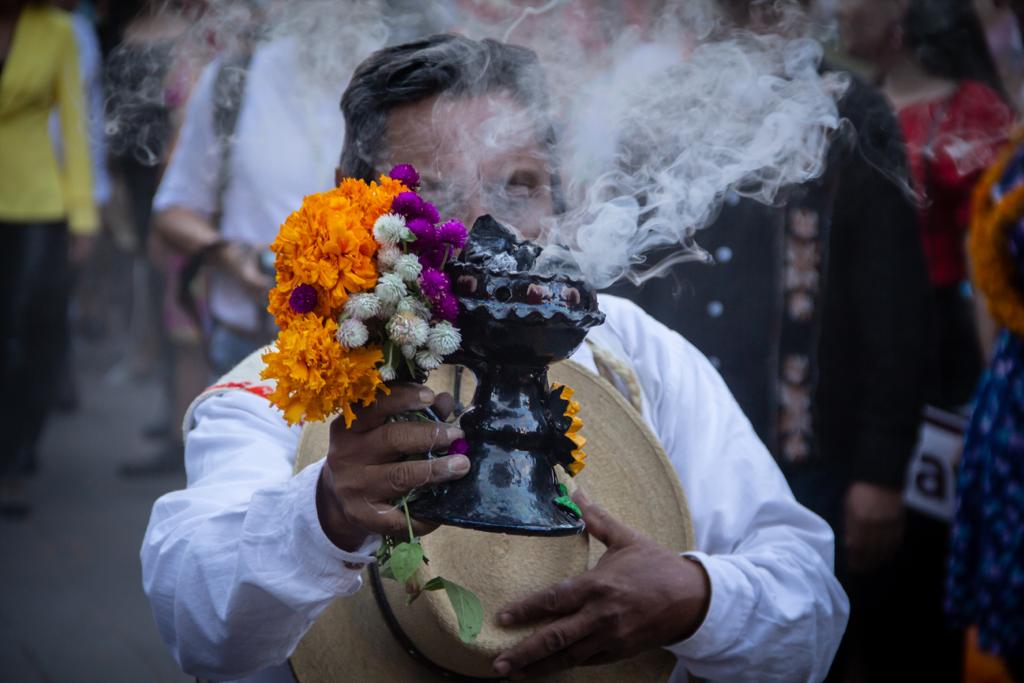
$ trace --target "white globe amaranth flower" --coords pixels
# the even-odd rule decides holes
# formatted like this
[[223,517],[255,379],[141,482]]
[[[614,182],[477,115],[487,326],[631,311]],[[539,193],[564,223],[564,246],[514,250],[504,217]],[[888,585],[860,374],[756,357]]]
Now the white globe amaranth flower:
[[408,359],[414,359],[417,351],[416,347],[410,344],[406,344],[401,346],[400,350],[404,357]]
[[379,298],[375,294],[369,293],[359,293],[351,296],[346,303],[343,310],[345,316],[359,320],[368,320],[377,316],[381,313],[381,303]]
[[424,319],[410,313],[397,313],[388,320],[386,329],[390,339],[396,343],[403,346],[421,347],[426,343],[429,332],[429,325]]
[[338,341],[345,347],[349,349],[359,347],[363,345],[368,341],[369,333],[365,324],[361,321],[353,318],[349,318],[340,323],[336,336]]
[[442,364],[442,358],[439,356],[427,350],[416,352],[415,359],[416,363],[425,371],[430,371],[435,369]]
[[430,353],[443,357],[449,355],[459,349],[462,340],[460,332],[450,322],[442,321],[431,327],[429,332],[427,343]]
[[395,369],[389,365],[384,364],[378,370],[381,380],[385,382],[389,382],[395,380],[397,376]]
[[406,226],[405,219],[400,215],[391,213],[387,213],[379,217],[375,222],[373,228],[373,235],[378,244],[385,247],[395,247],[408,233],[411,237],[411,233]]
[[407,293],[407,289],[402,279],[392,273],[386,273],[380,277],[374,291],[380,302],[386,306],[395,306]]
[[419,298],[414,296],[405,296],[397,305],[396,312],[401,313],[410,313],[419,317],[426,319],[430,318],[431,312],[429,306]]
[[392,303],[387,303],[381,302],[380,312],[375,318],[386,321],[396,314],[397,310],[397,305]]
[[418,279],[422,271],[422,266],[417,256],[410,254],[402,254],[396,261],[393,267],[394,273],[407,283],[415,283]]
[[404,253],[396,246],[381,247],[377,252],[376,257],[378,265],[382,271],[390,271],[394,266],[397,261]]

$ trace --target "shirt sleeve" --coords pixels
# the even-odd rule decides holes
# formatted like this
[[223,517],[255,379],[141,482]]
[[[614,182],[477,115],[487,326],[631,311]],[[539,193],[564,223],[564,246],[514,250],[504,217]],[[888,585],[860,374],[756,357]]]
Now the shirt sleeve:
[[92,164],[93,196],[95,203],[101,206],[108,203],[112,192],[107,163],[106,138],[104,115],[104,94],[101,79],[102,68],[99,43],[93,25],[83,16],[74,14],[72,20],[79,56],[82,83],[87,103],[89,143]]
[[180,132],[154,200],[154,211],[160,211],[173,207],[189,209],[209,218],[217,211],[217,182],[221,160],[220,149],[213,124],[214,106],[214,86],[220,61],[213,61],[202,73],[189,98]]
[[849,602],[833,573],[834,537],[826,522],[797,503],[779,469],[711,364],[684,339],[624,300],[607,297],[601,299],[613,333],[622,341],[644,388],[647,415],[676,469],[687,496],[696,536],[696,550],[686,554],[704,565],[711,582],[711,598],[707,618],[692,637],[669,647],[692,675],[711,680],[748,681],[820,681],[825,677],[843,634],[849,613]]
[[87,117],[75,37],[69,21],[61,24],[67,31],[66,39],[61,41],[56,88],[56,103],[59,110],[60,127],[64,153],[64,162],[61,172],[65,202],[70,232],[77,234],[94,234],[99,228],[98,214],[94,203],[90,152],[87,142]]
[[150,601],[161,636],[185,673],[217,680],[239,678],[285,661],[314,620],[334,599],[354,593],[361,585],[360,568],[371,561],[380,539],[372,538],[355,554],[338,549],[324,534],[317,516],[315,495],[322,459],[291,476],[299,435],[299,428],[290,428],[265,399],[240,390],[205,400],[195,411],[195,425],[186,442],[187,488],[164,495],[156,501],[141,551],[144,589]]
[[[932,164],[933,182],[946,192],[957,191],[968,196],[971,190],[984,171],[994,160],[998,152],[1007,141],[1015,116],[1011,107],[995,90],[978,81],[966,80],[960,83],[938,125],[936,159]],[[958,207],[958,224],[967,228],[970,202],[965,200]]]

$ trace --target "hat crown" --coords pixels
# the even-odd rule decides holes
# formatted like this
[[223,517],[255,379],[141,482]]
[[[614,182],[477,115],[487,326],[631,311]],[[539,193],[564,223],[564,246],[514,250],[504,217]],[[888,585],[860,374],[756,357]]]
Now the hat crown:
[[467,676],[486,678],[496,677],[492,664],[497,655],[510,648],[532,632],[532,628],[507,628],[494,623],[498,610],[505,605],[585,572],[590,564],[590,538],[586,535],[550,538],[516,536],[481,532],[457,527],[444,526],[422,539],[425,555],[430,561],[428,566],[420,568],[415,579],[421,586],[437,575],[471,589],[481,601],[485,616],[480,634],[471,644],[460,641],[457,618],[445,591],[426,591],[412,605],[406,605],[405,588],[396,581],[382,581],[383,608],[390,609],[397,625],[421,655],[442,668]]
[[[588,536],[544,537],[512,536],[444,526],[421,539],[430,564],[416,576],[421,585],[434,576],[443,576],[477,593],[484,607],[484,627],[474,644],[461,643],[454,611],[442,591],[424,593],[411,605],[406,605],[404,587],[392,580],[381,581],[383,603],[418,656],[459,675],[478,678],[498,678],[491,665],[495,657],[537,628],[503,629],[493,622],[500,607],[594,567],[606,548]],[[672,464],[642,418],[609,383],[569,360],[550,367],[551,380],[574,387],[587,426],[588,466],[576,479],[590,497],[623,522],[653,538],[662,545],[681,552],[692,548],[694,536],[685,497]],[[336,600],[308,631],[290,661],[300,683],[317,683],[344,679],[441,681],[446,679],[414,660],[386,625],[375,592],[368,586],[354,596]],[[625,662],[564,672],[543,679],[565,683],[619,683],[623,681],[666,681],[675,666],[675,657],[662,650],[654,650]],[[296,461],[296,471],[320,459],[328,446],[329,424],[311,423],[305,427]],[[428,383],[435,391],[452,391],[455,374],[450,365],[433,372]],[[470,396],[476,383],[470,373],[462,373],[461,395]]]

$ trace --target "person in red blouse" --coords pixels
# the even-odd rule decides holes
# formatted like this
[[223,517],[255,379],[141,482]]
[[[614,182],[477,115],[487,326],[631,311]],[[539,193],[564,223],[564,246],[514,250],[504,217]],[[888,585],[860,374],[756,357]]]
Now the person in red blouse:
[[880,85],[898,113],[910,163],[909,184],[919,199],[920,228],[935,302],[934,350],[936,365],[929,391],[929,403],[953,410],[969,403],[982,368],[982,357],[969,292],[964,246],[973,187],[1007,137],[1015,114],[1004,98],[997,71],[988,52],[981,26],[970,3],[962,0],[843,0],[839,6],[843,45],[850,54],[870,62],[878,68]]

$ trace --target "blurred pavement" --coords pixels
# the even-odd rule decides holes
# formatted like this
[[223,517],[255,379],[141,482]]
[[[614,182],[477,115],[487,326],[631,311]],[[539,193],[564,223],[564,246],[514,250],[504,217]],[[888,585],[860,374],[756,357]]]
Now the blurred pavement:
[[76,357],[82,406],[75,414],[53,416],[39,454],[40,470],[31,483],[32,512],[23,521],[0,520],[0,682],[174,682],[195,680],[182,674],[160,640],[141,583],[139,549],[153,500],[164,492],[184,485],[184,474],[128,480],[117,477],[117,467],[122,462],[142,459],[156,450],[157,444],[143,441],[140,428],[155,417],[160,397],[154,380],[132,380],[115,365],[119,354],[109,344],[79,344]]

